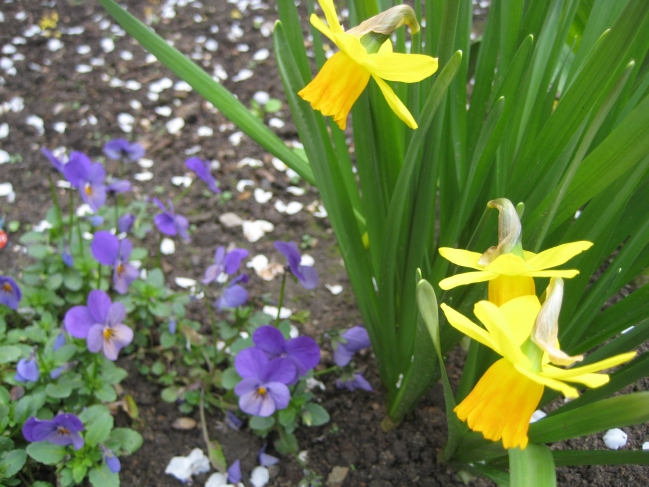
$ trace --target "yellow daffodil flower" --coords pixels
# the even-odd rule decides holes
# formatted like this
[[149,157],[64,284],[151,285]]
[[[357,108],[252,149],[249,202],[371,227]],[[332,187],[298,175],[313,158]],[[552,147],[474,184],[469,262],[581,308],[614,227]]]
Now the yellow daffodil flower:
[[512,299],[522,296],[535,294],[535,287],[533,277],[544,277],[571,278],[578,274],[578,270],[557,270],[551,269],[562,264],[594,245],[587,241],[581,241],[563,244],[537,254],[523,250],[520,241],[522,228],[516,208],[508,199],[501,198],[488,202],[487,207],[499,209],[499,243],[482,254],[466,250],[444,247],[438,248],[442,257],[459,266],[473,268],[479,271],[459,274],[442,280],[439,284],[444,291],[461,285],[489,281],[489,301],[498,306]]
[[[609,381],[608,375],[596,372],[616,366],[633,358],[636,352],[621,354],[586,366],[564,369],[553,366],[550,362],[569,363],[581,360],[581,356],[569,357],[562,352],[557,357],[558,345],[556,338],[557,324],[552,322],[558,314],[557,307],[562,299],[547,299],[543,306],[556,309],[542,312],[541,304],[535,295],[516,297],[499,307],[488,301],[479,301],[474,308],[474,313],[485,326],[481,327],[445,304],[440,305],[451,325],[471,338],[492,349],[503,357],[493,364],[482,377],[471,392],[454,410],[461,421],[467,421],[470,428],[483,434],[485,438],[495,441],[502,440],[504,448],[526,447],[528,443],[527,433],[531,417],[540,402],[544,387],[550,387],[570,398],[578,397],[578,390],[566,382],[583,384],[592,388],[601,386]],[[556,286],[548,289],[548,296],[562,291],[562,287]],[[540,337],[550,337],[556,342],[549,345]]]
[[[410,83],[417,82],[432,75],[438,68],[437,59],[426,55],[393,53],[389,38],[376,53],[368,53],[361,41],[361,37],[370,32],[377,32],[388,36],[398,27],[404,24],[404,6],[395,7],[367,21],[356,28],[345,32],[338,20],[333,0],[318,0],[327,20],[328,26],[313,13],[310,19],[311,24],[332,41],[341,50],[326,61],[319,73],[307,86],[297,94],[310,103],[313,109],[321,111],[323,115],[332,117],[341,129],[345,130],[347,116],[353,105],[368,84],[370,77],[374,78],[386,99],[387,103],[397,116],[411,128],[416,129],[417,125],[411,114],[392,89],[384,80]],[[419,28],[415,20],[408,19],[408,23],[415,33]]]

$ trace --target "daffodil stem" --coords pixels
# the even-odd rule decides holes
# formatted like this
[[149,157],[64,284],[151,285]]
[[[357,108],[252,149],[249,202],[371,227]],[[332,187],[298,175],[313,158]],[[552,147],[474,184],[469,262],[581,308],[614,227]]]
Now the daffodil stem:
[[277,316],[276,318],[275,325],[276,329],[279,325],[279,322],[282,308],[284,299],[285,289],[286,277],[287,273],[285,271],[282,278],[282,282],[280,290],[280,296],[278,306]]

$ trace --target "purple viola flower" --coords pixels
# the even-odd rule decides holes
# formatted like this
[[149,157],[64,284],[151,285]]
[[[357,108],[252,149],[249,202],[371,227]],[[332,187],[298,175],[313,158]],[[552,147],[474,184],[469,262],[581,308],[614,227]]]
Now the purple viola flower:
[[362,326],[354,326],[340,335],[341,339],[334,344],[334,360],[337,365],[342,367],[349,364],[355,352],[371,346],[370,340],[367,330]]
[[119,218],[117,224],[118,231],[121,233],[129,233],[133,226],[136,219],[135,215],[131,213],[126,213]]
[[89,222],[90,222],[93,227],[97,227],[103,225],[104,221],[104,217],[103,217],[99,215],[93,215],[88,217]]
[[169,206],[168,210],[156,197],[152,201],[164,212],[154,217],[154,222],[161,233],[170,236],[180,235],[184,239],[188,241],[190,240],[187,231],[189,223],[186,217],[180,215],[176,215],[174,209],[172,201],[168,199]]
[[290,401],[290,392],[287,385],[296,375],[296,368],[290,360],[283,358],[270,361],[264,352],[256,347],[252,347],[240,351],[235,359],[235,369],[243,379],[234,389],[235,393],[239,396],[239,406],[242,411],[252,415],[267,417],[273,414],[275,410],[280,410],[286,408]]
[[243,421],[230,411],[226,411],[225,420],[225,424],[231,429],[236,430],[238,431],[241,427],[243,425]]
[[28,442],[36,442],[47,441],[50,443],[62,446],[66,446],[72,444],[75,450],[82,448],[84,444],[84,440],[78,433],[84,430],[83,424],[78,417],[72,414],[59,414],[51,420],[40,420],[34,417],[30,417],[25,423],[22,429],[23,435]]
[[291,242],[278,241],[274,243],[275,248],[287,258],[289,267],[291,272],[302,286],[307,289],[314,289],[318,283],[318,275],[316,270],[310,266],[301,265],[301,255],[295,243],[291,241]]
[[103,148],[104,154],[109,158],[113,160],[121,160],[133,162],[136,162],[144,156],[145,150],[141,144],[137,143],[131,143],[125,139],[117,138],[119,139],[114,139],[106,143]]
[[106,190],[108,194],[112,195],[119,194],[130,191],[133,188],[129,180],[123,180],[111,179],[106,186]]
[[351,374],[346,374],[336,380],[336,388],[345,388],[352,392],[357,389],[361,389],[367,391],[372,392],[373,388],[361,373],[355,373]]
[[63,168],[63,173],[66,178],[75,188],[79,189],[83,201],[89,205],[93,211],[97,211],[106,202],[105,169],[100,163],[93,163],[88,156],[79,152],[72,152],[69,161]]
[[46,156],[51,163],[53,167],[61,173],[63,173],[64,164],[62,160],[56,157],[53,153],[53,152],[46,148],[41,148],[41,153]]
[[61,256],[62,260],[67,267],[72,268],[74,264],[74,259],[69,245],[67,241],[64,239],[63,243],[63,247],[61,251]]
[[215,178],[212,175],[210,171],[210,165],[209,161],[203,160],[197,157],[193,157],[185,160],[185,165],[188,169],[192,171],[202,180],[206,183],[211,191],[215,193],[221,193],[221,190],[217,187]]
[[0,275],[0,304],[4,304],[10,308],[16,310],[21,299],[22,293],[19,287],[14,279],[10,277]]
[[267,444],[265,442],[264,444],[258,453],[258,461],[261,466],[268,467],[276,464],[280,462],[279,459],[269,454],[266,454],[265,452],[267,448]]
[[131,283],[136,280],[139,274],[138,270],[128,261],[132,252],[132,245],[129,239],[125,238],[120,241],[118,238],[107,231],[99,231],[94,234],[94,239],[91,245],[91,251],[96,260],[103,265],[114,266],[113,281],[113,286],[116,291],[121,294],[126,294]]
[[281,331],[271,326],[267,325],[258,328],[254,333],[252,338],[257,348],[263,351],[269,359],[284,358],[289,360],[294,364],[296,372],[295,375],[288,383],[293,384],[298,381],[299,376],[305,375],[307,371],[315,367],[318,363],[320,359],[320,350],[316,342],[312,338],[305,336],[301,336],[286,341]]
[[62,347],[66,342],[66,338],[65,333],[63,329],[61,329],[54,342],[53,347],[53,351],[55,351]]
[[214,303],[220,312],[224,308],[235,308],[241,306],[246,303],[248,296],[247,290],[237,283],[239,282],[248,283],[248,276],[245,274],[240,274],[226,286],[222,290],[221,294]]
[[69,334],[76,338],[87,338],[87,346],[90,351],[96,353],[103,349],[104,355],[111,360],[116,360],[120,350],[131,343],[133,336],[133,330],[122,322],[126,315],[124,306],[121,302],[112,303],[108,294],[100,290],[94,290],[89,293],[88,306],[76,306],[68,310],[64,318],[65,327]]
[[206,270],[204,279],[202,280],[203,284],[208,284],[215,281],[223,273],[230,275],[234,275],[238,270],[242,260],[246,258],[249,254],[247,250],[238,248],[232,250],[226,254],[224,246],[220,246],[215,250],[214,261],[215,263],[209,266]]
[[17,365],[16,373],[14,379],[19,382],[25,383],[26,382],[37,382],[40,376],[40,371],[35,357],[35,353],[33,351],[29,358],[24,358],[20,360]]
[[119,473],[121,469],[121,464],[119,459],[116,455],[114,451],[102,444],[99,444],[100,448],[102,452],[103,459],[109,469],[113,473]]
[[232,484],[236,484],[242,481],[242,476],[240,462],[238,458],[227,470],[227,475],[228,473],[227,479],[228,483]]

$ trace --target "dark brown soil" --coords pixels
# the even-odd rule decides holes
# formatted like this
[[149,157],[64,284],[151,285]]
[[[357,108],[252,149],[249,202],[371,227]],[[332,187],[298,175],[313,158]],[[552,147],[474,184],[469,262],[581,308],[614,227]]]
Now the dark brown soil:
[[[0,112],[0,123],[7,122],[11,130],[0,146],[12,156],[12,163],[0,165],[0,183],[11,182],[17,197],[13,204],[0,196],[0,216],[22,223],[18,234],[43,219],[50,202],[46,174],[54,174],[39,148],[67,147],[99,158],[104,140],[121,136],[142,142],[154,163],[152,181],[137,182],[135,195],[153,195],[158,187],[162,196],[179,194],[180,189],[170,183],[171,177],[184,175],[186,151],[200,145],[197,156],[221,161],[221,169],[215,173],[223,189],[233,192],[234,199],[220,204],[215,196],[205,196],[200,180],[177,207],[177,212],[187,215],[196,226],[191,244],[177,243],[177,252],[162,262],[171,283],[176,276],[200,278],[217,245],[238,244],[255,254],[274,255],[273,240],[300,240],[305,233],[319,241],[308,253],[314,257],[322,285],[309,293],[289,282],[287,307],[312,313],[300,331],[319,338],[331,327],[346,328],[361,321],[328,221],[315,218],[304,210],[291,216],[275,211],[274,201],[300,201],[306,206],[319,198],[316,190],[301,182],[307,193],[295,197],[284,191],[290,183],[286,175],[272,168],[269,156],[246,137],[236,147],[227,139],[236,130],[221,114],[209,109],[197,94],[163,91],[156,102],[147,98],[147,85],[166,76],[176,80],[159,62],[146,63],[146,54],[129,36],[117,36],[101,23],[109,18],[97,2],[59,1],[50,9],[39,2],[28,0],[1,4],[0,45],[6,46],[55,8],[60,17],[58,31],[83,26],[82,34],[61,34],[62,48],[53,52],[47,48],[48,38],[38,34],[17,45],[16,75],[0,72],[6,83],[0,85],[0,102],[23,97],[24,110]],[[324,483],[334,467],[350,467],[343,486],[389,487],[462,485],[454,471],[435,461],[444,444],[446,428],[440,387],[435,387],[400,427],[386,434],[379,428],[384,415],[383,396],[373,360],[369,354],[360,360],[376,393],[344,392],[334,388],[334,377],[325,376],[326,391],[315,395],[331,415],[331,423],[317,428],[303,428],[298,431],[300,448],[308,451],[308,467],[323,476]],[[194,52],[198,35],[219,41],[216,53],[203,49],[201,63],[210,74],[218,62],[230,76],[222,82],[247,105],[256,91],[263,91],[283,100],[281,84],[272,58],[253,63],[252,55],[263,47],[272,51],[272,41],[253,26],[256,15],[271,23],[278,17],[273,7],[237,13],[236,5],[221,0],[175,8],[175,18],[161,19],[162,1],[129,0],[124,2],[137,17],[158,16],[152,27],[186,53]],[[163,473],[172,456],[186,455],[195,447],[206,449],[199,430],[177,431],[170,424],[181,415],[176,406],[160,401],[160,388],[139,375],[130,359],[121,359],[121,365],[133,372],[123,384],[124,393],[131,393],[140,407],[144,445],[138,453],[123,459],[121,477],[123,486],[180,486],[177,480]],[[559,470],[559,484],[569,486],[649,486],[648,470],[643,467],[594,467]],[[236,432],[224,427],[221,414],[208,414],[208,429],[223,445],[227,460],[241,459],[245,479],[257,462],[256,453],[264,442],[246,429]],[[253,244],[245,241],[240,227],[226,229],[217,218],[230,210],[244,219],[265,219],[275,224],[275,231]],[[272,469],[272,486],[296,486],[303,475],[298,461],[288,458]],[[14,276],[27,261],[17,246],[18,235],[11,235],[13,245],[0,252],[0,270]],[[264,205],[257,203],[249,190],[240,194],[234,187],[240,179],[252,179],[257,186],[274,193],[272,201]],[[277,298],[279,281],[265,282],[253,274],[249,288],[252,296],[270,293]],[[297,139],[286,104],[276,115],[287,123],[278,133],[287,140]],[[646,439],[647,428],[625,428],[630,437],[626,449],[638,449]],[[123,134],[116,121],[119,113],[131,113],[135,118],[132,134]],[[600,435],[568,443],[572,448],[604,448]],[[143,88],[137,91],[109,86],[110,78],[139,81]],[[185,127],[176,135],[169,134],[164,123],[176,116],[185,119]],[[464,355],[458,350],[452,357],[449,373],[457,381]],[[90,58],[104,58],[105,66],[95,66],[90,73],[78,73],[76,66],[90,63]],[[263,168],[238,167],[237,163],[246,156],[265,161]],[[37,115],[45,122],[43,135],[26,122],[29,115]],[[255,71],[251,78],[237,83],[231,79],[244,67]],[[232,42],[227,35],[235,22],[243,29],[243,37]],[[113,38],[116,48],[105,54],[99,45],[103,38]],[[323,284],[342,284],[344,292],[334,297]],[[203,125],[215,130],[212,137],[199,137],[196,130]],[[155,108],[169,106],[173,113],[169,118],[155,113]],[[54,122],[68,123],[64,134],[53,130]],[[203,315],[198,303],[189,309],[199,320]],[[158,240],[150,235],[145,242],[153,252]],[[77,54],[81,45],[91,46],[91,54]],[[144,170],[134,165],[128,168],[128,176]],[[122,412],[117,419],[122,425],[131,422]],[[129,51],[134,57],[126,62],[119,53]],[[248,44],[248,52],[238,52],[237,44]],[[196,485],[203,485],[207,475],[196,477]],[[137,111],[130,104],[135,99],[143,106]],[[62,190],[59,195],[65,207],[68,198]],[[491,485],[478,478],[471,485]],[[218,33],[209,33],[212,25],[218,26]],[[324,366],[331,360],[325,353]]]

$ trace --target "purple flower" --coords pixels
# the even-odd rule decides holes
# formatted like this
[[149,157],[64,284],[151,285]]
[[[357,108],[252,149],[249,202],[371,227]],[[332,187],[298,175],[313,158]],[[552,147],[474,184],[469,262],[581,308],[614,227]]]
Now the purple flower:
[[96,227],[99,226],[103,225],[104,221],[104,217],[103,217],[99,215],[93,215],[88,218],[88,219],[92,226]]
[[221,294],[214,303],[220,312],[224,308],[235,308],[244,304],[248,298],[248,292],[241,285],[237,284],[239,282],[248,283],[248,278],[246,274],[240,274],[225,287],[222,290]]
[[66,266],[72,268],[74,264],[74,259],[71,252],[70,247],[67,241],[64,238],[63,244],[63,248],[61,252],[61,256],[62,260]]
[[140,275],[137,269],[127,261],[132,253],[132,245],[128,237],[121,240],[107,231],[99,231],[94,234],[94,239],[91,245],[91,251],[96,260],[103,265],[114,266],[113,281],[113,286],[116,291],[121,294],[126,294],[129,286]]
[[210,163],[201,159],[197,157],[193,157],[186,160],[185,164],[188,169],[192,171],[202,180],[207,184],[209,189],[213,192],[218,194],[222,191],[217,187],[215,178],[212,175],[210,171]]
[[236,484],[242,481],[242,477],[241,470],[240,461],[238,458],[227,470],[228,478],[228,483],[232,484]]
[[320,359],[320,350],[316,342],[311,338],[306,336],[302,336],[286,341],[282,333],[276,328],[267,325],[258,328],[253,335],[253,341],[258,349],[264,352],[269,359],[284,358],[289,360],[294,364],[296,372],[294,376],[287,384],[292,384],[297,382],[299,376],[305,375],[308,370],[316,366]]
[[118,302],[112,303],[108,294],[100,290],[92,290],[88,298],[88,306],[76,306],[67,311],[64,319],[65,327],[69,334],[76,338],[86,338],[89,351],[96,353],[103,349],[104,355],[111,360],[116,360],[120,350],[132,342],[133,336],[133,330],[122,323],[126,314],[124,305]]
[[172,317],[169,318],[168,326],[168,330],[170,334],[175,334],[176,332],[177,323],[176,318],[172,316]]
[[239,396],[239,406],[241,410],[249,414],[265,417],[272,415],[274,411],[286,408],[290,400],[290,391],[286,385],[296,376],[296,368],[290,360],[282,358],[269,361],[265,353],[258,348],[252,347],[240,351],[235,359],[235,369],[243,379],[234,389],[235,393]]
[[64,164],[62,160],[56,157],[53,153],[53,152],[46,148],[42,148],[41,153],[46,156],[51,163],[54,168],[60,172],[63,173]]
[[260,465],[266,467],[274,465],[280,462],[279,459],[269,454],[265,453],[267,446],[266,442],[259,451],[258,454],[258,460]]
[[351,391],[358,389],[366,390],[370,392],[374,390],[373,389],[367,380],[366,380],[361,373],[356,373],[352,374],[347,374],[336,380],[336,388],[345,388]]
[[168,210],[156,197],[152,201],[164,212],[154,217],[154,222],[161,233],[170,236],[180,235],[184,239],[188,241],[190,240],[187,231],[189,224],[188,220],[183,216],[175,214],[173,204],[171,200],[168,200],[169,206]]
[[230,411],[226,411],[225,420],[225,424],[230,428],[234,430],[239,430],[243,424],[243,421]]
[[85,154],[78,152],[72,152],[68,163],[63,166],[63,173],[66,178],[75,188],[79,189],[83,201],[89,205],[93,211],[97,211],[106,202],[105,170],[103,166],[99,163],[93,163]]
[[224,246],[219,246],[215,252],[214,259],[215,263],[209,266],[206,270],[204,279],[202,280],[203,284],[208,284],[216,280],[223,273],[230,275],[234,275],[238,270],[242,260],[246,258],[249,255],[247,250],[236,248],[226,254]]
[[24,358],[20,360],[17,365],[17,370],[14,379],[19,382],[37,382],[40,376],[40,371],[37,362],[35,358],[35,354],[33,352],[28,359]]
[[126,213],[119,218],[117,224],[118,231],[121,233],[126,233],[130,232],[136,219],[135,215],[131,213]]
[[21,299],[22,295],[21,291],[15,280],[9,276],[0,276],[0,303],[5,305],[12,309],[16,310]]
[[130,191],[132,188],[130,181],[126,180],[111,179],[109,183],[106,188],[107,193],[113,195],[122,193]]
[[104,154],[109,158],[113,160],[119,160],[121,159],[125,161],[136,162],[144,156],[145,150],[141,144],[137,143],[131,143],[124,139],[118,138],[119,139],[114,139],[106,143],[103,148]]
[[119,459],[113,451],[104,445],[100,443],[100,448],[102,452],[103,459],[106,464],[112,473],[119,473],[121,469],[121,464]]
[[83,425],[77,416],[70,414],[59,414],[51,420],[40,420],[34,417],[30,417],[25,423],[22,429],[23,435],[28,442],[36,442],[47,441],[53,444],[64,446],[72,444],[75,450],[82,448],[84,444],[84,440],[78,433],[84,429]]
[[310,266],[301,265],[301,256],[299,250],[294,242],[286,242],[278,241],[274,243],[275,248],[287,258],[290,270],[304,288],[309,289],[314,289],[318,283],[318,275],[316,270]]
[[62,347],[66,342],[66,338],[64,330],[62,329],[57,336],[54,342],[53,347],[53,351],[55,351]]
[[363,326],[354,326],[340,335],[341,340],[334,344],[334,360],[337,365],[342,367],[349,364],[355,352],[371,346],[369,336],[366,330]]

